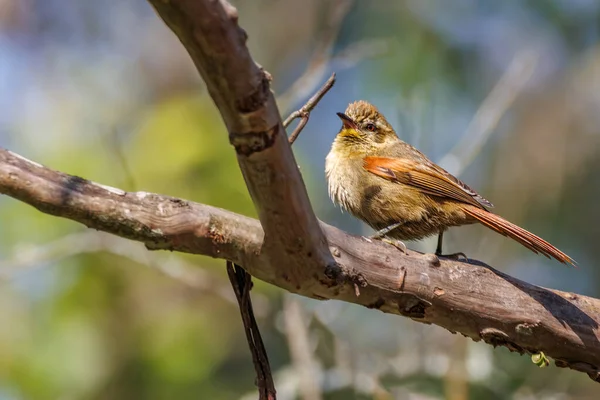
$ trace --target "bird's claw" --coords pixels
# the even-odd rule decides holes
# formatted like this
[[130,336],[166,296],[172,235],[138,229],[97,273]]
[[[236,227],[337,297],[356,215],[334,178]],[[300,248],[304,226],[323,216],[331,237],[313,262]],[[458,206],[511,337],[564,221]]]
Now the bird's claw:
[[400,240],[385,238],[380,239],[380,240],[395,247],[402,252],[402,253],[407,254],[407,248],[405,244],[401,241]]
[[458,253],[446,254],[440,254],[436,253],[436,256],[455,260],[460,261],[462,256],[463,261],[468,262],[469,260],[465,253],[461,252],[456,252]]
[[407,254],[407,248],[405,244],[401,241],[400,240],[392,239],[384,237],[381,237],[377,235],[373,235],[368,237],[364,236],[363,235],[363,239],[372,244],[373,240],[379,240],[385,243],[392,245],[405,254]]

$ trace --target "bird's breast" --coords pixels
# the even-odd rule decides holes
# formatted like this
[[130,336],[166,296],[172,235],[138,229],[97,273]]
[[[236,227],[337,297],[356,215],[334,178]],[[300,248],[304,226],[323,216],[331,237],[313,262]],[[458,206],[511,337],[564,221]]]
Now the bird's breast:
[[326,159],[325,172],[328,185],[328,189],[329,195],[333,202],[352,214],[357,215],[360,204],[360,193],[358,193],[359,183],[362,166],[361,159],[352,159],[340,156],[333,151],[328,154]]
[[340,156],[332,151],[326,158],[326,173],[329,195],[334,202],[353,215],[378,230],[396,223],[402,223],[406,225],[396,230],[393,236],[403,240],[407,240],[424,237],[439,232],[438,226],[444,214],[434,200],[416,188],[397,182],[392,182],[370,173],[363,167],[363,157],[356,157]]

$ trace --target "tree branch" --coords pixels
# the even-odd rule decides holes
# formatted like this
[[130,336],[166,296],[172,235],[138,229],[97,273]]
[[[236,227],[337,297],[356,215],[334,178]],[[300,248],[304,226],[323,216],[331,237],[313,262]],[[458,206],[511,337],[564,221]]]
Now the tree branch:
[[284,277],[297,286],[306,281],[307,275],[322,274],[323,266],[334,262],[309,201],[305,187],[287,139],[273,95],[269,87],[270,76],[253,61],[245,44],[248,35],[237,24],[238,16],[235,8],[225,1],[205,0],[149,0],[159,15],[179,38],[191,57],[207,86],[209,92],[220,112],[229,133],[229,138],[236,151],[238,162],[265,232],[264,253],[268,258],[289,264]]
[[[144,243],[148,249],[165,249],[226,259],[242,265],[251,275],[289,291],[312,298],[341,300],[411,318],[419,322],[438,325],[452,332],[458,332],[477,341],[482,340],[495,346],[502,345],[520,353],[537,353],[541,351],[555,359],[557,365],[588,373],[592,379],[599,381],[600,351],[600,300],[580,295],[542,288],[511,277],[481,263],[471,264],[443,259],[436,263],[435,258],[411,251],[405,256],[392,246],[377,242],[370,243],[360,237],[352,236],[326,224],[321,225],[337,263],[325,267],[322,275],[309,275],[299,285],[285,278],[290,268],[289,264],[268,257],[263,251],[263,231],[259,221],[217,208],[166,196],[143,192],[126,192],[51,170],[0,148],[0,192],[20,200],[46,213],[71,219],[92,228]],[[360,288],[358,297],[355,293],[355,284]]]
[[246,272],[242,267],[227,260],[226,265],[227,272],[238,303],[245,332],[257,376],[257,384],[259,391],[259,400],[276,400],[276,394],[270,365],[264,344],[254,314],[250,293],[253,285],[251,275]]

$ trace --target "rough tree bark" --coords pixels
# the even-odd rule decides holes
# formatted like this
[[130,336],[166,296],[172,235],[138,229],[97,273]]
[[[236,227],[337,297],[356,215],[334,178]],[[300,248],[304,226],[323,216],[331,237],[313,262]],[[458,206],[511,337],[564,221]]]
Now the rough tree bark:
[[255,277],[300,295],[320,299],[337,299],[408,317],[419,322],[438,325],[476,340],[503,346],[521,353],[536,353],[542,351],[561,367],[569,367],[586,373],[599,382],[600,352],[600,300],[535,286],[511,277],[481,263],[452,261],[412,252],[405,256],[393,247],[379,242],[371,243],[318,221],[313,213],[300,175],[285,136],[265,72],[253,62],[244,44],[246,34],[238,27],[236,10],[224,1],[196,0],[149,0],[163,19],[179,37],[193,59],[224,119],[253,200],[259,212],[260,221],[215,208],[180,199],[143,192],[128,193],[49,169],[6,150],[0,149],[0,192],[27,203],[46,213],[71,219],[92,228],[144,243],[151,250],[166,249],[227,259],[241,265]]

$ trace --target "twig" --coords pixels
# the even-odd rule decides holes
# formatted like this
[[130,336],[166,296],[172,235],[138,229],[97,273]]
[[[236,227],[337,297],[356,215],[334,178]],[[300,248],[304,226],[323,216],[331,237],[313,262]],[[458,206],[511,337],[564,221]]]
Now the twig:
[[301,119],[297,126],[289,137],[289,143],[293,144],[309,120],[310,113],[313,109],[324,96],[333,86],[335,84],[336,74],[332,73],[330,77],[320,89],[298,110],[290,114],[283,123],[284,128],[287,128],[294,119],[299,118]]
[[455,145],[453,149],[440,160],[439,164],[455,175],[459,176],[470,163],[474,160],[490,137],[501,118],[510,107],[531,77],[539,60],[539,54],[532,51],[522,51],[516,55],[504,74],[481,105],[473,118],[461,140]]
[[232,286],[238,302],[246,336],[251,353],[257,377],[257,385],[259,389],[259,400],[276,400],[276,393],[268,358],[253,311],[250,295],[250,291],[252,287],[251,275],[246,272],[242,267],[227,260],[227,272]]

